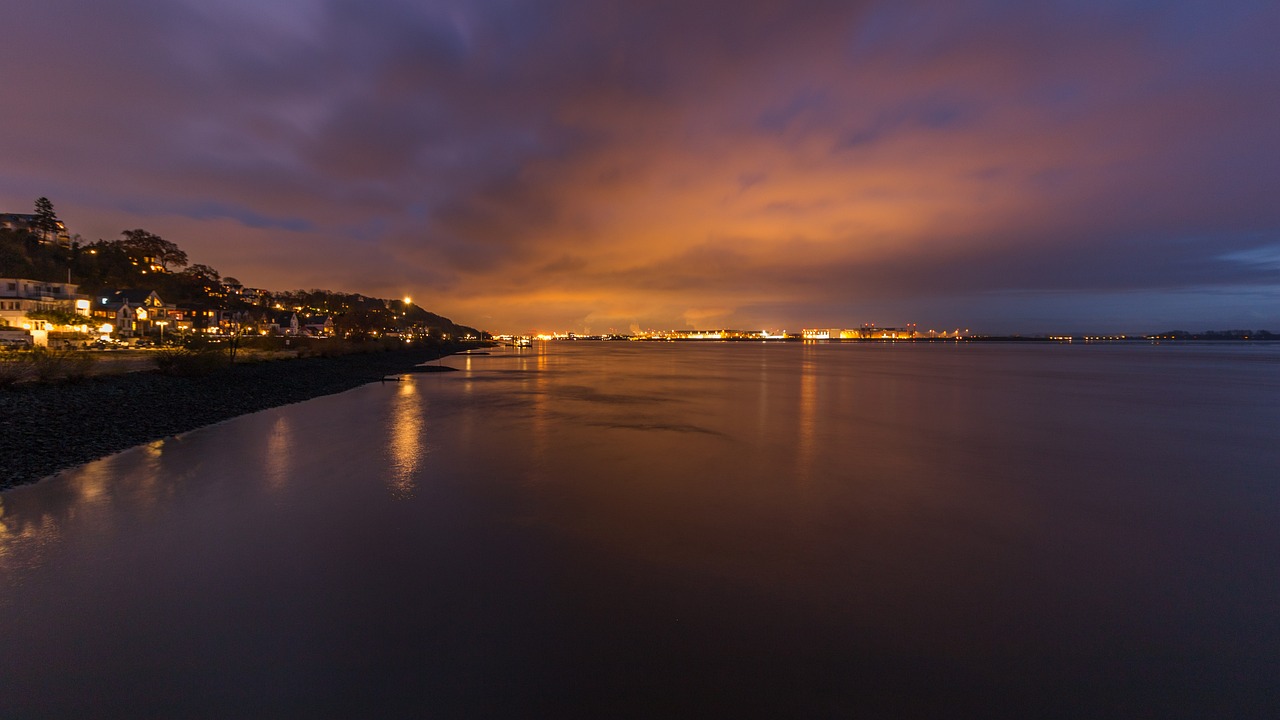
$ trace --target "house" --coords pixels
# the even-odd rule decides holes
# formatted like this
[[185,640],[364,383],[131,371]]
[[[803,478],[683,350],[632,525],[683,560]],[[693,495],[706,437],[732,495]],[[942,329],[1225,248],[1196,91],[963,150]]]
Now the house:
[[[77,285],[68,283],[53,283],[21,278],[0,278],[0,325],[29,330],[36,345],[47,345],[49,332],[85,332],[90,323],[89,314],[90,302],[87,296],[79,294]],[[70,324],[49,319],[29,317],[34,313],[56,313],[85,316],[85,322],[80,324]]]
[[208,334],[214,334],[219,333],[221,322],[227,313],[212,306],[200,304],[178,305],[172,313],[175,331],[191,331]]
[[298,336],[302,334],[302,326],[296,312],[273,313],[273,321],[278,333],[293,337]]
[[0,213],[0,229],[29,233],[41,239],[41,242],[55,243],[69,248],[71,244],[71,239],[64,222],[60,220],[56,221],[56,234],[46,240],[39,228],[39,217],[34,214],[12,213]]
[[313,336],[322,337],[332,337],[334,334],[334,324],[331,316],[325,316],[323,317],[309,317],[305,319],[303,326],[304,332]]
[[263,335],[277,335],[296,336],[301,334],[301,325],[296,313],[288,311],[278,312],[266,312],[250,313],[250,318],[246,323],[249,328]]
[[177,310],[176,306],[166,305],[154,291],[142,289],[109,291],[99,294],[92,304],[92,317],[101,324],[100,331],[104,334],[114,333],[124,337],[161,332],[175,321],[170,315]]

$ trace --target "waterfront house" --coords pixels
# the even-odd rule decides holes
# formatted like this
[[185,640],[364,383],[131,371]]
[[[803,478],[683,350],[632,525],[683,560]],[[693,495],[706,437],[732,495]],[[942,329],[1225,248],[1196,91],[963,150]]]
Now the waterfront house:
[[332,337],[334,333],[334,324],[331,316],[326,316],[322,317],[309,317],[304,322],[304,329],[307,334],[319,337]]
[[226,312],[210,305],[204,304],[182,304],[175,307],[175,328],[179,331],[189,331],[207,334],[218,332],[221,322]]
[[[89,323],[89,298],[78,293],[77,284],[39,281],[25,278],[0,278],[0,324],[29,331],[36,345],[47,345],[48,332],[83,332]],[[85,316],[85,324],[70,325],[46,319],[32,318],[31,313],[55,312]]]
[[160,332],[160,328],[172,324],[170,313],[176,306],[166,305],[154,291],[142,289],[126,289],[100,293],[92,303],[92,315],[96,322],[100,323],[100,331],[104,334],[114,333],[123,337],[129,337]]
[[297,336],[301,334],[301,325],[296,312],[286,312],[282,313],[275,313],[272,319],[275,332],[281,334],[288,336]]

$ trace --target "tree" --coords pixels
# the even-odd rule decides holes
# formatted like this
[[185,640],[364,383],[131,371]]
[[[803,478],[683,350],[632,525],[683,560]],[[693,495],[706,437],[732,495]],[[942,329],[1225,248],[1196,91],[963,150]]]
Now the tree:
[[82,315],[68,309],[58,308],[27,311],[26,318],[45,321],[57,325],[76,326],[89,324],[90,318],[86,315]]
[[45,243],[57,238],[58,228],[58,219],[52,203],[47,197],[40,197],[35,202],[36,227]]
[[183,274],[199,280],[213,284],[220,283],[221,276],[217,270],[207,265],[198,263],[191,265],[184,270]]
[[167,271],[171,265],[177,268],[185,267],[188,263],[188,255],[175,244],[143,229],[135,229],[122,231],[123,238],[120,242],[133,258],[140,260],[145,259],[152,259]]
[[346,339],[358,341],[365,340],[379,331],[384,331],[394,326],[389,323],[385,313],[374,309],[361,308],[341,314],[335,321],[335,332]]

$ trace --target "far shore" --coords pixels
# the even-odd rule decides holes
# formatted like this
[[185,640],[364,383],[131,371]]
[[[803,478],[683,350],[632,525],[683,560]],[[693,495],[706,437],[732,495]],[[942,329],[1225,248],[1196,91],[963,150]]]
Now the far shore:
[[244,414],[343,391],[396,374],[412,372],[416,365],[479,346],[474,343],[442,343],[434,345],[324,357],[285,358],[291,353],[248,355],[240,362],[194,377],[171,376],[151,371],[148,351],[128,352],[95,364],[93,375],[79,382],[26,383],[0,391],[0,414],[7,428],[0,436],[0,490],[35,481],[69,468],[130,448]]

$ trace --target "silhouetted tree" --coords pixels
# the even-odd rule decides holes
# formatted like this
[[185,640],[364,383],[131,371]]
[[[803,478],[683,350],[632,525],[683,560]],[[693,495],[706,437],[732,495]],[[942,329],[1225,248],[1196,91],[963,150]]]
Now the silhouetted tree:
[[45,243],[57,238],[58,219],[52,203],[47,197],[40,197],[35,202],[36,227]]
[[220,283],[221,277],[219,272],[213,268],[204,264],[197,263],[189,266],[183,271],[183,274],[211,283]]
[[120,242],[129,254],[137,259],[152,258],[167,271],[171,265],[178,268],[185,267],[188,263],[188,255],[175,244],[143,229],[136,229],[122,231],[123,238]]

